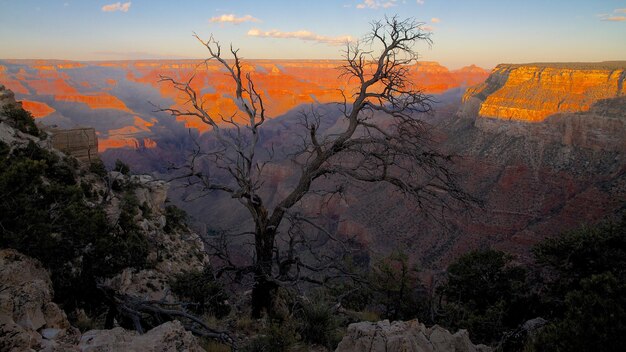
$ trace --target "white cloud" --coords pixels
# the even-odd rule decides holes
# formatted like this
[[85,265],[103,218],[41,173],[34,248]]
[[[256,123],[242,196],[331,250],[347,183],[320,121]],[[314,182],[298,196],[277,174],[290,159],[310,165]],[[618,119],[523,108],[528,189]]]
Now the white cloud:
[[299,39],[307,41],[312,41],[334,45],[339,45],[353,40],[352,36],[343,36],[331,37],[319,35],[315,33],[306,30],[302,30],[290,32],[284,32],[276,30],[264,31],[255,28],[248,30],[247,35],[255,37],[261,37],[293,39]]
[[113,12],[115,11],[128,12],[131,5],[131,2],[124,2],[126,3],[116,2],[118,3],[114,3],[102,6],[101,10],[104,12]]
[[434,18],[431,18],[431,22],[434,23],[440,23],[441,21],[441,19],[436,17],[432,17]]
[[417,0],[417,4],[422,5],[426,2],[423,0]]
[[236,17],[236,15],[232,14],[223,14],[223,15],[211,18],[209,22],[220,23],[227,23],[238,24],[246,22],[260,22],[260,20],[250,15],[246,15],[241,17]]
[[368,8],[370,9],[387,8],[391,7],[396,6],[397,0],[377,1],[379,0],[364,0],[364,2],[357,5],[356,6],[357,9],[363,9]]
[[626,21],[626,16],[604,16],[601,18],[603,22],[604,21],[619,22]]

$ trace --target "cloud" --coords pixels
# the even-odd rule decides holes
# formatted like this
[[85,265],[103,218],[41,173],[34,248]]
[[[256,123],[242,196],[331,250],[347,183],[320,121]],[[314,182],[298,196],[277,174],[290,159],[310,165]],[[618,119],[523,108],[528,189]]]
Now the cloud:
[[423,0],[417,0],[417,4],[422,5],[426,2]]
[[428,25],[425,25],[421,26],[421,29],[428,32],[433,32],[435,28],[432,26]]
[[232,14],[223,14],[223,15],[211,18],[209,22],[220,23],[227,23],[238,24],[246,22],[260,22],[260,20],[250,15],[246,15],[241,17],[236,17],[236,15]]
[[356,5],[357,10],[358,9],[364,9],[366,8],[370,9],[387,8],[391,7],[396,6],[396,4],[397,0],[378,1],[379,0],[364,0],[364,2]]
[[114,3],[102,6],[101,10],[104,12],[116,12],[114,11],[128,12],[131,5],[131,2],[124,2],[126,3],[116,2],[118,3]]
[[615,8],[614,13],[626,13],[626,8],[622,8],[618,9],[616,9]]
[[299,39],[307,41],[312,41],[334,45],[340,45],[353,40],[352,36],[343,36],[331,37],[319,35],[315,33],[306,30],[302,30],[290,32],[284,32],[276,30],[264,31],[255,28],[248,30],[247,35],[255,37],[281,38],[288,39]]
[[626,16],[604,16],[600,19],[603,21],[619,22],[626,21]]
[[431,22],[434,23],[440,23],[441,21],[441,19],[436,17],[432,17],[434,18],[431,18]]

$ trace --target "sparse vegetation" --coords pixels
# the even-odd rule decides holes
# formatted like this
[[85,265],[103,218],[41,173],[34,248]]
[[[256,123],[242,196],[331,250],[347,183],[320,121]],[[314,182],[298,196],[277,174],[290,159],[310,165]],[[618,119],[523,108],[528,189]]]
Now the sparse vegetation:
[[[11,149],[5,144],[0,142],[0,243],[1,247],[14,248],[38,259],[51,271],[57,301],[65,303],[69,306],[100,305],[95,278],[112,276],[124,267],[142,266],[147,252],[146,238],[127,232],[131,225],[129,221],[125,229],[112,227],[108,222],[104,209],[99,205],[88,205],[85,196],[89,191],[89,187],[76,181],[75,169],[63,159],[31,142],[24,148]],[[120,217],[132,217],[132,207],[126,207]]]
[[298,329],[301,340],[309,344],[316,344],[327,348],[332,349],[336,346],[341,338],[338,332],[339,322],[331,305],[323,299],[314,299],[307,302],[303,302],[296,315],[299,325]]
[[185,211],[174,205],[170,204],[165,207],[165,211],[166,223],[164,229],[167,233],[172,233],[177,230],[183,230],[187,226],[186,224],[188,217],[187,213]]
[[124,175],[129,175],[130,173],[130,167],[125,163],[119,159],[117,159],[116,158],[115,163],[113,170],[121,173]]
[[171,283],[172,291],[184,301],[189,303],[189,309],[198,314],[208,314],[220,318],[224,317],[229,313],[231,308],[228,303],[228,297],[221,284],[215,278],[211,268],[207,267],[202,271],[193,271],[180,274],[173,278]]
[[3,107],[2,114],[7,117],[8,121],[12,123],[15,128],[22,132],[38,137],[43,134],[39,130],[36,125],[33,117],[31,113],[16,105],[9,104]]

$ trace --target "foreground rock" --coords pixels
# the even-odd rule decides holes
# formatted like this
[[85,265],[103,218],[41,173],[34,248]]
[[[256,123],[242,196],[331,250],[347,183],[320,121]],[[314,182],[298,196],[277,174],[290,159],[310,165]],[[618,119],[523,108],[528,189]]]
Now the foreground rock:
[[150,351],[155,352],[178,351],[198,352],[204,351],[199,345],[195,337],[184,329],[180,322],[176,321],[172,321],[161,325],[153,329],[142,335],[139,335],[135,332],[117,328],[110,330],[92,330],[87,332],[82,336],[79,347],[81,352],[120,351]]
[[0,351],[27,351],[35,349],[47,351],[69,351],[76,350],[72,345],[76,344],[81,336],[78,330],[70,326],[65,314],[56,304],[51,301],[53,296],[52,283],[48,273],[38,261],[11,249],[0,250]]
[[492,351],[489,347],[482,345],[473,345],[466,330],[460,330],[454,334],[436,325],[429,328],[415,320],[405,322],[399,321],[391,323],[387,320],[377,322],[363,322],[351,324],[348,328],[347,333],[339,344],[335,352],[355,352],[359,351],[376,352],[392,351],[397,352],[481,352]]

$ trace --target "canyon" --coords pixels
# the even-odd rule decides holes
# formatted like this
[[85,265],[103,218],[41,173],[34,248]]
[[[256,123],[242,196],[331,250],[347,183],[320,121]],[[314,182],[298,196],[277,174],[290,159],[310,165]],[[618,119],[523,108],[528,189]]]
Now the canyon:
[[[435,114],[423,117],[431,136],[441,150],[454,156],[454,171],[464,189],[478,199],[468,207],[451,209],[441,218],[434,218],[401,195],[384,186],[367,189],[352,188],[344,197],[325,204],[324,213],[328,227],[340,235],[356,237],[364,246],[382,252],[401,247],[426,269],[441,269],[455,258],[471,249],[492,247],[505,250],[523,261],[529,256],[531,246],[541,240],[584,225],[618,217],[626,208],[626,99],[624,95],[625,62],[499,65],[489,74],[483,69],[472,66],[452,71],[436,63],[423,62],[409,70],[416,84],[435,98]],[[109,163],[118,158],[128,162],[136,172],[152,172],[163,178],[169,177],[168,165],[180,164],[196,144],[212,143],[206,126],[192,120],[176,121],[167,114],[154,112],[157,107],[182,107],[186,102],[171,85],[158,82],[163,75],[183,80],[195,75],[191,85],[200,91],[209,111],[229,116],[236,108],[231,100],[232,84],[213,62],[199,65],[199,61],[169,60],[77,63],[66,62],[3,60],[0,64],[0,82],[10,87],[42,123],[61,127],[92,126],[97,130],[101,155]],[[341,100],[340,88],[350,91],[355,86],[338,78],[338,61],[311,60],[289,61],[256,60],[247,62],[243,70],[251,73],[259,90],[263,92],[270,118],[261,138],[264,148],[276,148],[278,160],[267,167],[266,193],[277,198],[288,190],[295,171],[285,152],[297,144],[298,113],[315,105],[323,113],[326,130],[332,130],[340,115],[333,103]],[[191,203],[181,201],[190,194],[186,189],[172,188],[172,200],[189,211],[201,233],[226,229],[235,231],[249,229],[245,209],[229,198],[211,195]]]
[[[189,84],[197,90],[210,113],[227,116],[235,112],[236,108],[231,99],[234,86],[220,65],[216,61],[188,60],[122,61],[106,62],[82,62],[51,60],[0,60],[0,82],[15,93],[17,97],[34,116],[46,125],[55,125],[62,128],[93,127],[98,131],[100,152],[115,148],[151,149],[155,147],[163,129],[175,124],[178,129],[194,128],[201,132],[207,131],[207,126],[192,119],[184,119],[178,123],[170,121],[169,115],[155,113],[156,106],[177,108],[184,107],[186,100],[170,83],[160,81],[162,77],[171,77],[177,80],[186,81],[193,77]],[[250,60],[242,66],[243,74],[250,73],[264,96],[267,114],[271,118],[284,114],[303,104],[342,102],[341,88],[349,92],[357,82],[347,82],[340,77],[341,60]],[[411,76],[426,93],[440,93],[457,88],[462,88],[484,81],[488,74],[486,70],[472,65],[453,71],[434,62],[420,62],[409,70]]]

